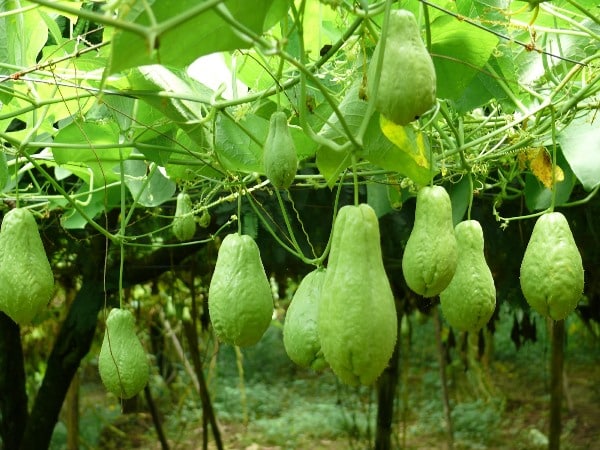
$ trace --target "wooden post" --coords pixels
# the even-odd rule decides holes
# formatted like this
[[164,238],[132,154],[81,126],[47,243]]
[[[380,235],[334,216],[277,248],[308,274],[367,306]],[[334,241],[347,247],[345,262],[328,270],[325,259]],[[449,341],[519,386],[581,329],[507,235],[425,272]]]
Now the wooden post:
[[451,408],[449,398],[448,385],[446,373],[446,354],[444,345],[441,338],[441,321],[438,308],[436,307],[433,312],[433,317],[435,328],[435,336],[438,349],[440,377],[441,381],[443,405],[447,428],[447,442],[449,450],[453,450],[453,427],[451,413]]
[[66,398],[65,419],[67,431],[67,450],[78,450],[79,446],[79,396],[80,380],[79,373],[76,372],[69,387]]
[[548,446],[549,450],[560,450],[561,424],[561,412],[563,392],[564,349],[565,327],[564,320],[552,322],[551,331],[551,340],[552,352],[551,357],[550,404],[549,444]]

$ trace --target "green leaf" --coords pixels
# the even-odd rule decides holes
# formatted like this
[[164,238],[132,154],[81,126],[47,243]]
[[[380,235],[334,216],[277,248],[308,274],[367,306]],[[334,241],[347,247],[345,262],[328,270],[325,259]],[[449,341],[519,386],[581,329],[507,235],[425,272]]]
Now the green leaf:
[[330,187],[334,186],[339,175],[343,171],[351,164],[352,159],[350,153],[345,151],[341,152],[335,151],[328,147],[322,146],[317,149],[316,156],[316,161],[317,167],[320,173],[324,178]]
[[[7,75],[35,65],[37,55],[47,41],[48,35],[48,30],[37,9],[23,9],[21,0],[2,0],[0,4],[0,60],[3,64],[0,68],[0,75]],[[12,82],[3,82],[0,88],[0,102],[6,104],[12,99]]]
[[600,128],[593,120],[593,115],[589,115],[588,118],[576,119],[558,134],[557,139],[561,146],[562,152],[570,167],[581,183],[586,190],[591,190],[600,183]]
[[77,120],[58,131],[54,140],[55,144],[65,144],[64,147],[53,147],[52,152],[55,163],[97,187],[119,180],[112,169],[119,164],[120,158],[127,158],[131,152],[130,148],[119,149],[115,144],[119,142],[119,130],[116,122],[86,122]]
[[149,170],[149,166],[146,162],[137,160],[129,160],[124,161],[125,177],[125,183],[133,198],[141,205],[147,207],[154,207],[172,199],[176,189],[175,183],[163,175],[159,169]]
[[461,221],[462,221],[472,197],[471,186],[468,176],[464,176],[458,183],[453,183],[448,186],[448,191],[450,196],[452,207],[453,224],[456,225]]
[[[346,169],[351,163],[351,155],[347,152],[339,152],[325,146],[321,146],[317,149],[316,156],[316,161],[319,171],[331,188],[334,185],[340,173]],[[338,107],[341,114],[350,132],[354,134],[359,130],[361,124],[364,119],[367,107],[367,103],[359,98],[360,80],[359,80],[349,87],[344,97]],[[334,112],[329,117],[319,132],[320,135],[338,143],[343,143],[349,140],[347,135],[341,125],[339,117]],[[364,142],[368,142],[367,137]]]
[[219,115],[216,125],[215,136],[215,151],[221,164],[225,169],[233,171],[250,172],[263,172],[262,165],[262,144],[266,139],[269,123],[267,120],[252,114],[248,114],[237,122],[224,115]]
[[[347,125],[348,129],[354,134],[358,131],[364,119],[367,108],[367,102],[363,100],[359,97],[359,93],[361,82],[362,81],[358,80],[350,86],[341,102],[339,103],[338,108]],[[339,143],[348,140],[347,136],[340,123],[340,119],[334,111],[330,116],[319,132],[320,135],[327,138],[335,141]]]
[[[122,29],[117,29],[114,33],[110,63],[107,72],[111,74],[133,67],[158,63],[168,66],[184,67],[199,57],[211,53],[251,47],[255,43],[239,29],[229,24],[223,16],[258,35],[278,20],[288,9],[283,7],[284,0],[258,0],[250,2],[245,0],[227,0],[219,4],[222,14],[215,12],[216,7],[203,8],[203,3],[196,0],[150,1],[144,2],[134,2],[131,8],[121,13],[120,19],[145,27],[147,33],[143,35]],[[155,22],[158,32],[153,36],[150,28]]]
[[[119,128],[115,122],[88,122],[77,120],[63,128],[55,135],[55,143],[70,145],[63,147],[54,147],[52,151],[56,162],[60,165],[72,162],[88,162],[111,161],[115,164],[119,161],[120,153],[116,144],[119,142]],[[114,144],[116,147],[109,147]]]
[[[210,89],[188,76],[183,70],[171,69],[158,65],[151,65],[129,70],[126,80],[127,86],[122,90],[127,94],[135,96],[156,109],[187,133],[194,142],[200,146],[206,145],[206,137],[202,121],[205,115],[205,108],[202,103],[209,103],[212,93]],[[192,101],[187,98],[199,100]]]
[[442,16],[434,20],[431,26],[432,40],[431,52],[437,75],[437,95],[441,98],[455,100],[460,98],[470,82],[487,62],[498,42],[498,38],[490,33],[461,22],[449,16]]
[[367,202],[374,210],[378,218],[380,218],[395,209],[391,205],[388,187],[385,178],[374,180],[367,184]]
[[[99,214],[105,210],[109,210],[119,204],[120,196],[120,186],[111,186],[106,189],[99,190],[86,197],[85,194],[90,188],[88,184],[83,184],[77,193],[84,194],[83,199],[80,203],[80,207],[89,218],[93,219]],[[87,224],[86,219],[73,207],[68,205],[67,200],[61,200],[58,204],[65,208],[64,212],[61,216],[60,221],[63,228],[68,229],[83,229]]]
[[24,69],[36,65],[36,59],[40,51],[48,39],[48,29],[44,21],[36,9],[23,9],[21,0],[5,0],[0,3],[0,13],[5,13],[0,15],[0,42],[4,43],[1,47],[0,54],[4,53],[7,59],[2,59],[2,63],[7,63]]
[[[183,152],[177,152],[173,151],[170,156],[165,168],[167,173],[170,178],[176,181],[184,181],[182,180],[197,182],[201,179],[206,178],[212,180],[218,180],[223,178],[223,172],[219,170],[214,163],[212,156],[207,153],[202,154]],[[179,131],[175,136],[175,141],[184,149],[196,148],[194,144],[189,137],[183,131]]]

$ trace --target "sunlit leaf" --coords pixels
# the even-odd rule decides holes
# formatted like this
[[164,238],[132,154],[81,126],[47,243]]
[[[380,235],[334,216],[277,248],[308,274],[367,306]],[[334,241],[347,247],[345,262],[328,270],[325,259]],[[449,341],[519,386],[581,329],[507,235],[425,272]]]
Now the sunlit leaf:
[[56,135],[55,139],[55,143],[59,143],[68,144],[63,147],[57,146],[52,149],[55,161],[59,164],[64,164],[70,162],[88,162],[111,161],[115,163],[119,161],[120,153],[117,144],[119,141],[119,128],[115,122],[87,122],[78,120],[61,129]]
[[600,182],[600,127],[597,122],[593,122],[591,114],[589,119],[579,119],[575,120],[568,126],[558,134],[557,139],[561,146],[562,151],[571,168],[586,190],[590,190],[597,186]]
[[426,169],[429,168],[428,154],[429,150],[426,139],[423,133],[419,131],[415,131],[411,126],[400,126],[389,120],[384,116],[380,114],[380,124],[383,134],[402,151],[412,158],[416,164]]
[[[111,58],[108,69],[109,74],[133,67],[157,63],[169,66],[184,67],[199,57],[211,53],[251,47],[254,43],[252,39],[228,23],[223,17],[225,15],[253,33],[260,35],[287,11],[285,0],[259,0],[250,2],[245,0],[227,0],[209,8],[202,8],[203,3],[196,0],[181,0],[176,2],[170,1],[157,1],[135,2],[131,9],[121,8],[121,19],[145,27],[148,31],[147,36],[127,30],[119,29],[114,33]],[[162,25],[158,33],[151,37],[150,28],[153,23]],[[220,13],[215,12],[216,7],[221,8]],[[165,25],[173,22],[172,26]]]
[[450,16],[440,16],[431,24],[432,44],[431,51],[437,75],[437,95],[441,98],[455,100],[460,98],[470,82],[486,63],[489,59],[498,42],[498,38],[493,34],[461,22]]
[[373,115],[364,138],[365,148],[364,158],[383,169],[397,172],[409,178],[419,185],[427,185],[434,174],[430,168],[428,159],[429,149],[429,144],[425,136],[420,132],[414,130],[411,126],[403,127],[395,124],[381,116]]
[[[2,0],[0,4],[0,60],[3,64],[0,68],[0,75],[7,75],[29,67],[36,64],[36,57],[48,39],[48,30],[37,9],[22,10],[20,1],[14,0]],[[3,82],[0,88],[0,102],[7,103],[12,99],[12,81]]]

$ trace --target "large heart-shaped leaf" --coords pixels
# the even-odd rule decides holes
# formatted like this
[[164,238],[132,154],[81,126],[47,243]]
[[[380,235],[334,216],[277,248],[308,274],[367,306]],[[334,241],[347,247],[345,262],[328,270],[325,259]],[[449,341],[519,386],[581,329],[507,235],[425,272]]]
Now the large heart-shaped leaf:
[[460,98],[470,82],[486,63],[489,59],[498,42],[498,38],[491,33],[458,21],[451,16],[440,16],[432,24],[432,44],[431,51],[437,75],[437,95],[441,98],[456,100]]
[[586,190],[590,190],[597,186],[600,182],[600,128],[597,123],[593,121],[591,115],[589,119],[584,118],[575,120],[558,134],[557,138],[565,158],[573,171]]
[[[114,34],[110,61],[107,71],[112,74],[133,67],[157,63],[169,66],[182,67],[188,65],[198,57],[220,51],[229,51],[242,48],[249,48],[254,44],[253,40],[241,31],[246,29],[255,34],[259,35],[287,12],[287,0],[258,0],[254,1],[238,0],[226,0],[216,5],[212,2],[192,0],[169,1],[165,0],[156,1],[148,0],[143,2],[128,2],[134,5],[129,8],[121,7],[121,20],[128,22],[146,29],[147,33],[137,32],[130,27],[117,29]],[[230,22],[238,23],[239,27],[233,26]],[[150,32],[153,26],[155,33]]]

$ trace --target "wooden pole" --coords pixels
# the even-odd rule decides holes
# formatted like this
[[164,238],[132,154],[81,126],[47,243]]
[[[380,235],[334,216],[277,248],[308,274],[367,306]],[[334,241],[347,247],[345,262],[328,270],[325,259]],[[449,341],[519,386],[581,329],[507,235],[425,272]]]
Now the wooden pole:
[[548,446],[549,450],[560,450],[561,425],[561,412],[563,392],[564,349],[565,329],[564,320],[552,322],[551,331],[551,361],[550,400],[549,444]]

